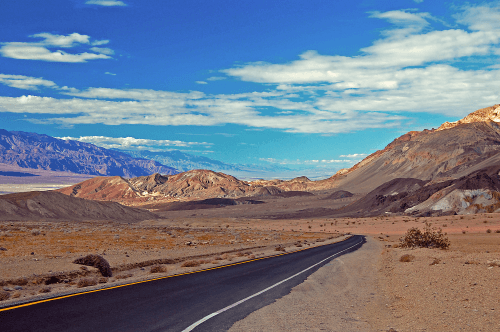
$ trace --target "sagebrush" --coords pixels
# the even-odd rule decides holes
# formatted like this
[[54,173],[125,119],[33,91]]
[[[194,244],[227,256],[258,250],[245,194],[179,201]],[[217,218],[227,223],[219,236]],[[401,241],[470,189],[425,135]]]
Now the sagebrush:
[[423,233],[419,228],[415,227],[409,229],[403,238],[400,238],[400,242],[399,246],[402,248],[414,248],[418,247],[423,248],[431,248],[448,249],[450,245],[450,240],[446,237],[446,233],[443,233],[441,229],[431,228],[431,223],[426,223]]

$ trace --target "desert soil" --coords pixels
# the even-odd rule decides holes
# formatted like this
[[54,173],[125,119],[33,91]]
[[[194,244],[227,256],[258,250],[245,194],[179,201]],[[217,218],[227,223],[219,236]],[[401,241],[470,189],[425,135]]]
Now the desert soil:
[[[322,218],[279,220],[223,218],[224,208],[209,210],[213,215],[170,220],[145,221],[133,224],[102,222],[0,222],[0,246],[8,250],[0,250],[0,278],[11,299],[2,301],[0,305],[89,289],[77,287],[80,279],[89,278],[102,283],[91,287],[103,287],[131,281],[197,270],[277,253],[276,246],[283,245],[289,251],[343,239],[338,235],[351,233],[367,235],[368,242],[358,251],[339,257],[317,271],[287,295],[232,326],[233,331],[287,330],[294,331],[500,331],[500,294],[498,282],[500,278],[500,214],[492,214],[415,218],[402,216],[369,218]],[[446,231],[451,243],[449,250],[427,249],[404,249],[395,247],[399,239],[411,227],[423,228],[426,222]],[[100,278],[95,268],[75,265],[71,261],[90,253],[102,254],[111,264],[114,274],[112,278]],[[160,273],[150,273],[156,259],[167,271]],[[63,276],[62,282],[45,285],[49,275]],[[400,262],[400,257],[406,253],[415,257],[409,262]],[[200,265],[191,267],[180,266],[187,261],[197,261]],[[216,218],[214,210],[220,214]]]

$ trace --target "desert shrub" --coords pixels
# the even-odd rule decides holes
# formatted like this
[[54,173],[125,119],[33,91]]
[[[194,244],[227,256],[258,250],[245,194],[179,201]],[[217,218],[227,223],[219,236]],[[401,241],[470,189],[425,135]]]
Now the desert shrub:
[[200,265],[200,262],[196,260],[187,260],[189,261],[185,261],[181,266],[182,267],[195,267]]
[[251,255],[249,255],[248,258],[253,259],[255,259],[256,256],[253,254]]
[[133,274],[131,273],[127,273],[129,274],[123,274],[115,276],[115,279],[125,279],[133,276]]
[[415,256],[409,254],[405,254],[401,256],[399,260],[401,262],[410,262],[414,260],[415,258]]
[[165,266],[161,265],[155,265],[151,267],[150,272],[151,273],[163,273],[167,271],[167,268]]
[[277,246],[275,249],[275,251],[281,251],[286,252],[285,248],[282,246]]
[[98,283],[101,284],[106,283],[108,282],[108,278],[106,277],[101,277],[98,279]]
[[495,233],[500,233],[500,230],[495,230]]
[[10,298],[10,293],[6,291],[0,290],[0,301],[2,301],[6,300]]
[[236,252],[238,253],[234,254],[238,257],[242,257],[245,256],[244,253],[240,252]]
[[98,255],[91,254],[84,257],[76,259],[73,263],[82,265],[91,266],[97,268],[100,272],[102,276],[106,277],[110,277],[112,276],[112,272],[109,264],[102,256]]
[[403,238],[400,238],[400,248],[413,248],[417,247],[428,248],[433,248],[448,249],[450,245],[449,239],[443,234],[441,229],[433,229],[429,223],[427,222],[423,232],[419,229],[415,227],[409,229]]
[[47,293],[51,292],[51,288],[49,287],[42,287],[39,291],[39,293]]
[[19,279],[12,280],[11,279],[10,284],[19,286],[23,286],[28,284],[28,279],[26,278],[17,278]]
[[81,278],[83,279],[79,279],[77,283],[77,287],[81,288],[84,287],[97,285],[98,282],[97,279],[93,278]]
[[440,263],[440,259],[437,258],[436,257],[430,265],[435,265]]
[[492,233],[492,230],[491,229],[487,229],[486,232],[487,233]]

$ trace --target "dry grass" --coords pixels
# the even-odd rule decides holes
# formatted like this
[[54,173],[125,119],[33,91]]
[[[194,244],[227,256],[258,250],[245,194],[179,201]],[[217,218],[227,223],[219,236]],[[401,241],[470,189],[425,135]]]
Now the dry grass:
[[93,278],[81,278],[83,279],[79,279],[77,283],[77,287],[81,288],[84,287],[92,286],[97,285],[98,281],[97,279]]
[[0,301],[2,301],[6,300],[10,298],[10,293],[6,291],[0,290]]
[[185,261],[181,266],[182,267],[196,267],[201,265],[200,261],[196,260],[187,260],[189,261]]
[[119,280],[122,279],[126,279],[131,277],[134,275],[131,273],[126,273],[128,274],[123,274],[115,276],[115,279]]
[[151,273],[163,273],[167,272],[167,268],[165,266],[161,265],[155,265],[151,267],[150,272]]
[[52,291],[51,287],[42,287],[39,291],[39,293],[48,293]]
[[412,262],[415,258],[415,256],[409,254],[405,254],[401,256],[399,260],[401,262]]

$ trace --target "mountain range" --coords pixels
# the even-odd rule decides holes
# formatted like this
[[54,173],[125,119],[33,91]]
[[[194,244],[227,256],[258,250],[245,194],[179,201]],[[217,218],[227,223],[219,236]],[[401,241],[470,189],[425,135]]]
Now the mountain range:
[[[382,150],[377,151],[349,169],[344,169],[326,180],[312,181],[304,176],[287,181],[277,180],[242,181],[226,174],[203,170],[190,171],[171,176],[156,175],[131,179],[120,183],[126,190],[129,200],[147,202],[155,201],[167,203],[180,200],[201,200],[213,198],[274,197],[285,192],[295,191],[310,192],[331,191],[333,196],[339,192],[358,195],[361,199],[341,209],[331,210],[326,207],[321,211],[322,215],[343,216],[365,216],[392,213],[421,215],[490,212],[500,210],[500,116],[500,104],[473,112],[463,119],[453,123],[446,122],[437,129],[410,132],[397,138]],[[109,199],[110,194],[100,195],[99,191],[117,192],[105,177],[86,181],[76,186],[64,189],[64,193],[84,198],[103,200]],[[119,194],[114,196],[116,201],[123,201],[127,195]],[[89,190],[82,190],[90,181],[94,181]],[[289,216],[295,216],[292,211]]]
[[11,132],[0,129],[0,163],[15,165],[25,168],[70,172],[80,174],[108,176],[122,176],[127,178],[148,175],[156,172],[164,174],[174,174],[179,172],[174,168],[163,165],[156,161],[140,158],[135,158],[125,153],[98,147],[92,144],[71,140],[58,139],[47,135],[17,131]]

